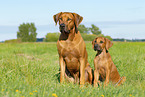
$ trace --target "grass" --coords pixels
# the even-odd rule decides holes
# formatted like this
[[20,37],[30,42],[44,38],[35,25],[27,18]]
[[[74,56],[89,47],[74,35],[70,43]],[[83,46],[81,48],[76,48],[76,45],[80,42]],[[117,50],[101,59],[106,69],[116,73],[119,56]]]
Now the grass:
[[[94,87],[90,85],[87,87],[79,88],[79,85],[68,83],[60,84],[58,79],[59,75],[58,73],[59,69],[59,63],[57,50],[56,43],[31,43],[11,44],[1,43],[0,46],[0,97],[38,97],[36,96],[43,97],[50,97],[54,96],[63,97],[115,97],[144,97],[145,95],[145,43],[143,42],[133,42],[135,43],[129,42],[125,43],[121,42],[114,42],[114,44],[110,49],[109,51],[116,66],[121,76],[126,76],[127,80],[124,84],[118,87],[114,87],[114,86],[110,84],[106,87],[104,88],[101,86],[97,88],[94,88]],[[92,48],[91,42],[86,42],[86,46],[88,53],[88,60],[91,65],[92,68],[94,68],[93,63],[94,58],[96,53]]]

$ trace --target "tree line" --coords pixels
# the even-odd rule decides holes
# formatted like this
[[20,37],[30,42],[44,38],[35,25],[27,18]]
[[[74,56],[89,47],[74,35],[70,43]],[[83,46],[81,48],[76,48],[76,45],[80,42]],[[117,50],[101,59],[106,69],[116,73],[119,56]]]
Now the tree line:
[[[37,30],[34,23],[22,23],[24,24],[20,24],[19,28],[18,26],[17,39],[21,40],[19,39],[21,39],[22,42],[36,42],[37,38],[36,39],[37,34],[36,30],[37,32]],[[98,28],[100,27],[98,27],[93,24],[92,23],[91,27],[85,27],[85,25],[81,24],[83,25],[79,25],[78,28],[78,29],[82,35],[82,33],[87,34],[91,34],[89,33],[96,35],[101,35],[102,33],[100,29]],[[46,34],[46,38],[47,38],[53,39],[51,37],[54,35],[50,35],[50,33],[48,38],[47,35]],[[83,37],[88,37],[86,35]]]
[[85,25],[81,24],[83,25],[79,25],[78,27],[78,31],[79,29],[80,33],[85,33],[90,34],[91,33],[97,35],[98,35],[102,34],[101,30],[98,28],[100,27],[98,27],[93,24],[92,23],[91,27],[85,27]]
[[[24,24],[20,24],[20,26],[18,28],[17,35],[17,39],[7,40],[4,42],[14,42],[12,43],[21,42],[40,42],[45,41],[43,42],[57,41],[59,37],[60,33],[46,33],[48,34],[44,37],[46,38],[39,38],[41,39],[36,38],[37,34],[37,28],[36,28],[34,23],[22,23]],[[145,39],[132,39],[132,40],[121,38],[123,39],[115,38],[117,39],[113,39],[109,36],[105,36],[103,35],[101,30],[96,25],[92,24],[91,27],[86,27],[86,26],[82,24],[78,26],[78,30],[79,30],[82,36],[85,41],[91,41],[95,38],[101,36],[101,37],[105,37],[111,40],[116,41],[131,42],[144,42],[145,40]]]

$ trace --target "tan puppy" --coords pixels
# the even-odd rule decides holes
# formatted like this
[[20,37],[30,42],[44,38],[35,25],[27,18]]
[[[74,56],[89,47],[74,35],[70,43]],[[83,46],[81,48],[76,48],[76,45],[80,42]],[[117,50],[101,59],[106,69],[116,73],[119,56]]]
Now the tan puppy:
[[94,50],[97,51],[96,58],[95,56],[94,63],[94,68],[95,66],[94,75],[94,86],[98,86],[98,83],[100,83],[99,78],[102,81],[104,81],[104,87],[107,86],[107,85],[109,82],[110,81],[116,85],[118,85],[118,86],[125,81],[126,77],[120,77],[120,76],[115,65],[114,64],[111,58],[111,56],[108,51],[108,50],[113,44],[109,39],[101,37],[99,37],[95,38],[92,42],[92,45]]
[[53,16],[53,18],[56,24],[59,22],[59,27],[61,34],[58,41],[57,42],[57,47],[59,56],[60,72],[60,83],[64,82],[64,76],[68,81],[76,83],[80,83],[80,85],[86,84],[84,83],[86,82],[90,82],[88,83],[92,84],[92,69],[89,64],[87,59],[88,57],[87,51],[86,50],[86,46],[84,41],[80,33],[77,28],[79,24],[80,24],[83,19],[84,18],[75,13],[63,12],[61,12]]

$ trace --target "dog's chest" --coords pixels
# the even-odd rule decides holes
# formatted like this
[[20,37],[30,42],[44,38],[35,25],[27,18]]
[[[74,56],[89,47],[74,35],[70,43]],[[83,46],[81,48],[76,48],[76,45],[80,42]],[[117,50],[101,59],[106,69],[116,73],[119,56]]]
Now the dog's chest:
[[63,52],[62,55],[64,58],[66,57],[70,59],[71,60],[73,58],[78,58],[79,56],[79,52],[76,48],[72,47],[65,47],[67,48],[63,48],[62,51]]
[[66,63],[67,68],[68,70],[72,70],[72,72],[75,72],[79,70],[79,65],[80,67],[79,62],[80,52],[78,48],[75,44],[71,43],[67,44],[69,43],[66,43],[62,45],[59,45],[58,51],[61,56],[62,56]]
[[69,42],[71,43],[63,42],[59,44],[58,45],[58,50],[59,54],[65,58],[66,57],[71,60],[72,58],[76,58],[80,57],[80,56],[79,52],[80,54],[78,47],[77,48],[76,44]]

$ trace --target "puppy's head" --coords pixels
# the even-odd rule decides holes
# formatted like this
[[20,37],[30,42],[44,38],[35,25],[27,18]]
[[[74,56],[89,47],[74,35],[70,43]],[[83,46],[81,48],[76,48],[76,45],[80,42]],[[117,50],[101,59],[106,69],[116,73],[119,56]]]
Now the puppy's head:
[[75,13],[65,12],[61,12],[53,16],[53,18],[56,24],[58,23],[56,22],[59,22],[59,26],[60,32],[69,34],[71,30],[75,27],[75,30],[76,34],[78,30],[77,29],[78,25],[79,25],[83,19],[84,18],[79,15]]
[[92,46],[95,51],[102,51],[104,49],[108,50],[113,44],[109,39],[102,37],[99,37],[95,38],[92,42]]

